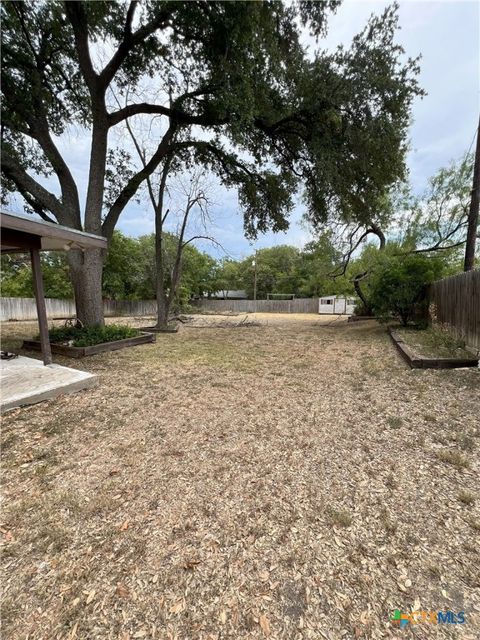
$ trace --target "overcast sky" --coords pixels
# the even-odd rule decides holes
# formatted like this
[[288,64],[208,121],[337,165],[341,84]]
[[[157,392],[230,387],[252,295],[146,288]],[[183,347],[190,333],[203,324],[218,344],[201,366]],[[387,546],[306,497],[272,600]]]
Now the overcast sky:
[[[425,1],[407,0],[401,2],[399,11],[401,30],[397,37],[410,57],[422,54],[420,84],[428,95],[415,101],[410,136],[411,149],[408,158],[411,182],[417,192],[422,191],[429,176],[453,159],[458,158],[470,147],[478,121],[480,106],[480,3],[476,0]],[[212,211],[216,224],[213,233],[233,258],[243,257],[257,248],[286,243],[300,247],[310,239],[309,232],[300,224],[304,207],[299,203],[291,217],[289,232],[277,234],[269,233],[260,237],[253,247],[244,237],[242,216],[239,211],[236,192],[218,188],[215,194],[217,205]],[[348,46],[353,36],[363,29],[371,13],[380,13],[390,3],[379,0],[344,0],[336,14],[330,18],[328,37],[320,45],[325,48],[333,48],[342,43]],[[146,205],[130,203],[122,215],[117,228],[129,235],[136,236],[153,231],[153,218]],[[86,181],[88,166],[88,139],[78,138],[70,141],[67,155],[81,190]],[[197,246],[217,256],[222,255],[218,250],[205,244]],[[11,208],[20,212],[19,202],[15,202]]]
[[[429,176],[437,170],[466,151],[471,144],[478,121],[480,106],[480,3],[476,1],[427,1],[407,0],[400,3],[399,15],[401,28],[397,38],[410,57],[422,54],[420,83],[429,95],[415,101],[410,135],[411,145],[408,161],[411,182],[416,191],[422,191]],[[322,46],[334,48],[341,43],[348,45],[355,34],[362,30],[371,13],[380,13],[390,3],[382,1],[344,0],[337,12],[329,21],[329,33]],[[216,201],[220,204],[215,210],[217,225],[214,234],[233,257],[242,257],[252,251],[252,247],[243,235],[242,216],[239,211],[235,192],[223,190],[216,192]],[[270,233],[260,236],[255,244],[257,248],[286,243],[302,246],[310,237],[308,232],[300,223],[304,208],[299,203],[292,216],[289,232],[276,234]],[[134,235],[154,229],[151,216],[136,208],[131,207],[120,219],[119,228],[126,233]],[[204,245],[202,249],[218,254],[216,250]]]

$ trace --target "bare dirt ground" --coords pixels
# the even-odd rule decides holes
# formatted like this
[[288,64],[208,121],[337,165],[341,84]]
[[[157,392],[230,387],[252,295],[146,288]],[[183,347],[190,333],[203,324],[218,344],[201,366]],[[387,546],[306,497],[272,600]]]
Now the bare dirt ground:
[[[242,317],[231,317],[233,327],[182,327],[178,334],[159,334],[155,343],[73,361],[58,357],[55,361],[98,373],[99,387],[7,414],[3,421],[3,639],[172,639],[316,638],[478,638],[480,628],[479,507],[480,370],[427,371],[407,369],[381,326],[370,322],[351,325],[328,318],[258,314],[259,326],[234,327]],[[413,625],[401,630],[388,621],[393,610],[436,610],[444,608],[467,613],[465,625]],[[6,347],[37,332],[34,323],[4,324]],[[226,318],[209,317],[210,325]]]

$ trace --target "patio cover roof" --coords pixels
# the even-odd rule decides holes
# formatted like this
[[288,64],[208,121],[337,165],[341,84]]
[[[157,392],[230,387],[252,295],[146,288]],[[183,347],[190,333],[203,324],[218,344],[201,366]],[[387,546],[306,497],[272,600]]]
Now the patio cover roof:
[[108,247],[106,238],[82,232],[49,222],[36,220],[36,219],[4,212],[0,212],[1,248],[2,253],[30,252],[33,278],[33,285],[36,302],[43,359],[45,365],[51,364],[52,360],[45,300],[40,257],[40,250],[61,250],[94,248],[101,249]]
[[43,250],[65,250],[79,248],[107,248],[106,238],[72,229],[64,226],[39,220],[29,216],[23,216],[2,211],[0,216],[1,238],[1,252],[24,252],[32,248]]

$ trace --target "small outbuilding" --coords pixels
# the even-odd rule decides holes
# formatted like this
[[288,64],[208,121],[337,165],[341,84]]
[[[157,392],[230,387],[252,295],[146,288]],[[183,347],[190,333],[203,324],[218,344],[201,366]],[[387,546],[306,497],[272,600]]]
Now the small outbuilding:
[[324,296],[319,298],[319,314],[340,315],[352,315],[357,301],[353,298],[349,298],[333,295],[331,296]]

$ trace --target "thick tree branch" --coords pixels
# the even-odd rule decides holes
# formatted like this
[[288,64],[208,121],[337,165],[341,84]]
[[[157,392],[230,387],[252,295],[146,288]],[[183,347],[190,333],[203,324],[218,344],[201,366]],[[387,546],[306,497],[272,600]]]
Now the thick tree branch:
[[143,42],[158,29],[162,29],[168,26],[171,15],[171,7],[167,6],[152,20],[140,28],[132,34],[131,28],[134,14],[137,2],[134,0],[130,4],[127,13],[123,38],[118,48],[109,62],[100,74],[99,78],[102,85],[106,88],[112,80],[131,50]]
[[[62,202],[64,206],[62,222],[77,229],[81,229],[80,207],[77,187],[69,169],[53,140],[50,133],[45,104],[42,99],[42,89],[46,82],[44,63],[44,58],[46,54],[44,39],[42,39],[41,52],[38,56],[32,46],[35,63],[30,70],[30,75],[33,87],[32,96],[34,108],[30,111],[23,109],[23,115],[27,126],[19,127],[9,123],[12,130],[19,129],[25,135],[38,143],[58,178],[62,194]],[[11,82],[7,79],[6,86],[10,94],[15,96],[15,89],[10,86]],[[22,108],[16,104],[11,106],[13,111]],[[8,115],[6,121],[9,122]]]
[[32,196],[29,192],[22,190],[18,184],[17,188],[24,199],[31,208],[36,213],[44,220],[48,222],[54,224],[58,223],[48,215],[45,210],[43,206],[36,200]]
[[55,196],[42,186],[25,171],[7,151],[3,150],[1,156],[1,167],[6,177],[12,180],[22,194],[27,193],[41,208],[52,212],[61,224],[65,220],[65,212],[64,207],[60,201]]
[[480,194],[480,118],[477,130],[477,135],[472,187],[468,218],[465,253],[464,258],[464,271],[469,271],[474,269],[475,265],[476,241],[479,224]]
[[139,114],[155,114],[167,116],[173,122],[180,124],[207,126],[219,126],[227,123],[229,119],[204,115],[193,115],[179,109],[164,107],[165,106],[146,103],[129,104],[118,111],[109,114],[108,119],[109,127],[113,126],[130,117]]
[[83,5],[83,2],[76,0],[69,0],[64,3],[66,14],[72,26],[74,34],[75,42],[79,63],[83,76],[93,98],[98,90],[98,76],[93,67],[88,40],[88,26],[87,19]]
[[437,242],[432,245],[428,247],[417,249],[413,249],[406,252],[399,253],[396,255],[409,255],[415,253],[426,253],[438,251],[448,250],[465,244],[466,240],[461,241],[451,244],[443,244],[446,242],[456,234],[462,227],[466,227],[468,224],[468,220],[461,220],[454,228],[440,238]]
[[347,252],[344,254],[340,271],[335,270],[330,275],[335,278],[345,275],[347,268],[354,253],[366,237],[371,234],[375,234],[379,239],[380,243],[379,246],[379,250],[383,250],[386,243],[386,239],[384,234],[380,227],[375,223],[370,223],[369,227],[364,231],[358,239],[354,242],[354,237],[361,227],[359,224],[349,235],[349,242],[350,246]]
[[74,180],[69,168],[54,142],[48,129],[48,124],[45,117],[41,117],[36,120],[32,121],[31,130],[31,136],[38,142],[49,161],[58,179],[62,193],[62,202],[64,206],[63,223],[68,222],[69,225],[77,229],[81,229],[81,223],[79,197],[77,186]]

